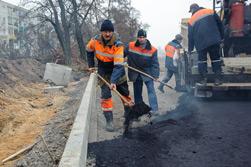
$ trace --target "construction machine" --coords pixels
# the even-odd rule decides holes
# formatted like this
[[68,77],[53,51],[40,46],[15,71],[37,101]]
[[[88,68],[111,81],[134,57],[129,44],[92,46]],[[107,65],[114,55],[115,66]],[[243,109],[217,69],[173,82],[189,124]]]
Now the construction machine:
[[222,67],[223,70],[222,77],[223,84],[218,86],[214,85],[214,73],[213,73],[209,56],[208,57],[208,82],[206,86],[204,86],[199,83],[201,79],[198,70],[198,55],[195,50],[191,55],[186,54],[188,47],[188,25],[189,18],[183,18],[181,22],[181,34],[183,38],[182,44],[184,51],[179,62],[179,69],[181,80],[181,86],[186,87],[189,93],[193,93],[195,97],[211,97],[215,91],[249,90],[251,90],[251,4],[247,4],[247,0],[213,0],[213,8],[221,18],[224,28],[224,40],[221,46],[221,57],[223,66]]

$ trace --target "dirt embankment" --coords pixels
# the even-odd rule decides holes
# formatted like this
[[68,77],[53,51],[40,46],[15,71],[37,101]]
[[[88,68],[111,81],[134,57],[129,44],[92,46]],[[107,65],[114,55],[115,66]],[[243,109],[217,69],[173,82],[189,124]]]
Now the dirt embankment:
[[[50,86],[42,81],[45,68],[45,64],[40,63],[34,59],[26,59],[12,60],[0,59],[0,140],[0,166],[39,166],[39,164],[43,166],[52,166],[51,160],[47,152],[38,135],[41,133],[47,142],[48,146],[52,151],[55,159],[60,159],[64,146],[69,134],[70,130],[72,124],[88,78],[88,75],[84,76],[84,72],[77,72],[73,70],[70,82],[68,86],[64,91],[51,94],[44,94],[43,89]],[[22,154],[2,164],[2,160],[17,152],[21,149],[31,144],[35,144],[33,148],[24,154]],[[29,153],[26,158],[22,159],[27,153]],[[19,160],[18,164],[15,163]],[[42,162],[48,162],[43,164]]]

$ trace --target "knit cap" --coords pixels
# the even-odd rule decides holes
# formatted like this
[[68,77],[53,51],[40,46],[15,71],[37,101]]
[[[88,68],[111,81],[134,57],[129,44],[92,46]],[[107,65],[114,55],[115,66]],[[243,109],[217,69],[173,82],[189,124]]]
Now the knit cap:
[[141,28],[138,32],[137,37],[138,37],[142,36],[147,37],[146,31],[142,29]]
[[114,27],[111,21],[112,20],[107,19],[105,20],[104,20],[101,26],[100,32],[101,31],[112,31],[113,32],[114,31]]
[[182,40],[184,38],[179,34],[178,33],[175,37],[176,40]]

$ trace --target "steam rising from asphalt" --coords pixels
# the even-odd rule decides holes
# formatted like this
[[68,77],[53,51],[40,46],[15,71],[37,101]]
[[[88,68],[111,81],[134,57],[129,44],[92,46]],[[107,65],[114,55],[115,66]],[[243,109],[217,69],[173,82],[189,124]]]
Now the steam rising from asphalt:
[[172,111],[167,111],[167,114],[165,115],[161,115],[154,118],[152,119],[153,123],[159,122],[171,119],[174,120],[178,120],[191,115],[196,111],[198,110],[195,104],[193,103],[191,103],[191,97],[187,96],[189,95],[185,93],[179,99],[179,104],[177,108]]
[[188,93],[184,93],[179,99],[179,104],[177,108],[171,111],[167,111],[167,113],[166,115],[162,115],[155,117],[153,117],[152,122],[154,123],[169,120],[179,120],[183,118],[188,117],[194,113],[198,111],[198,107],[196,107],[204,101],[209,101],[207,102],[213,101],[211,102],[216,101],[222,103],[223,107],[226,101],[250,101],[251,99],[251,91],[246,91],[240,90],[238,91],[219,91],[213,92],[213,97],[211,98],[196,98],[191,95],[188,95]]

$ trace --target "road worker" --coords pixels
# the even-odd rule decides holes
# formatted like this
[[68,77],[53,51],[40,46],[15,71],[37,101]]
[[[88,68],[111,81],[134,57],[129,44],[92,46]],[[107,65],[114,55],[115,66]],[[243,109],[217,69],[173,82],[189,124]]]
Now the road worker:
[[[179,34],[178,33],[175,37],[175,39],[168,43],[165,47],[166,54],[165,67],[167,68],[167,72],[165,77],[163,78],[162,82],[166,83],[172,78],[173,74],[175,75],[176,87],[175,89],[178,91],[182,91],[181,85],[180,87],[181,82],[178,70],[178,60],[180,56],[180,49],[183,47],[179,44],[182,42],[183,37]],[[163,93],[164,93],[164,88],[163,90],[164,84],[161,83],[158,87],[159,90]],[[175,59],[174,57],[175,54]]]
[[209,52],[210,57],[213,71],[215,73],[214,77],[214,85],[221,85],[222,83],[221,77],[222,67],[222,63],[220,59],[220,45],[224,38],[224,32],[222,23],[219,17],[214,10],[210,9],[206,9],[201,7],[196,3],[191,5],[189,10],[192,14],[191,18],[188,25],[188,52],[190,55],[195,46],[196,50],[198,53],[198,70],[202,78],[200,82],[203,86],[207,86],[207,53]]
[[[111,21],[108,19],[103,21],[100,31],[101,31],[101,34],[94,37],[89,42],[86,47],[89,69],[89,71],[92,72],[95,70],[94,56],[96,55],[98,63],[98,74],[104,78],[110,83],[109,87],[99,80],[99,84],[101,87],[101,105],[104,115],[106,119],[106,130],[110,132],[114,131],[113,118],[113,109],[114,105],[112,101],[111,89],[116,89],[132,106],[131,98],[129,92],[126,73],[125,72],[124,66],[120,65],[124,63],[123,50],[123,45],[121,41],[118,37],[114,32],[114,27]],[[124,107],[125,112],[124,115],[128,114],[130,110],[130,106],[126,102],[122,100]]]
[[[159,77],[159,64],[157,54],[157,49],[153,46],[151,44],[149,40],[147,40],[147,34],[145,30],[141,29],[140,29],[137,34],[137,40],[133,42],[131,42],[125,47],[124,52],[124,56],[128,58],[127,59],[128,65],[153,77],[154,77],[156,81]],[[142,94],[143,88],[143,82],[144,82],[147,88],[148,92],[148,98],[150,106],[152,110],[152,113],[157,115],[158,113],[158,103],[157,98],[154,87],[153,79],[150,78],[136,71],[129,69],[128,70],[128,74],[129,80],[133,82],[134,96],[135,104],[137,104],[144,101],[143,100]]]

